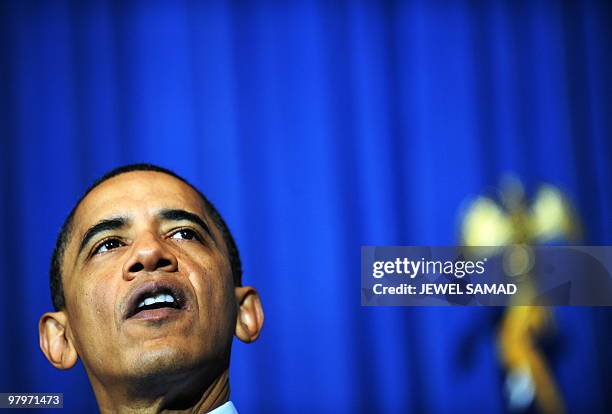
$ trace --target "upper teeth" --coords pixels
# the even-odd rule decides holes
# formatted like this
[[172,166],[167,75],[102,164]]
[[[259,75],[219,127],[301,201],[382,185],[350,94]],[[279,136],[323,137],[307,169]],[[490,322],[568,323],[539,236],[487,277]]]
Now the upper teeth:
[[138,308],[140,308],[146,305],[146,306],[154,304],[154,303],[167,302],[171,303],[175,301],[175,300],[172,295],[168,294],[160,294],[158,295],[153,297],[153,296],[145,298],[145,299],[138,304]]

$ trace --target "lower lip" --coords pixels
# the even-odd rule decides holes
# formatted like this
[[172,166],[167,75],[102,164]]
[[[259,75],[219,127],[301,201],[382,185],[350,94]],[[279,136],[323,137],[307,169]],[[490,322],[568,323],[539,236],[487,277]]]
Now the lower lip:
[[167,307],[168,308],[163,308],[147,310],[141,311],[134,315],[128,318],[127,320],[155,321],[166,319],[178,316],[182,311],[182,309],[179,309]]

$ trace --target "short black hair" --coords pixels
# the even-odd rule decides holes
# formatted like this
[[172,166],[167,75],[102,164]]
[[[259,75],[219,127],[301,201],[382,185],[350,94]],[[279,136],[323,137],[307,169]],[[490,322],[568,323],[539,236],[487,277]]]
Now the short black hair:
[[50,286],[53,305],[56,311],[65,308],[65,300],[62,279],[62,264],[66,248],[71,236],[75,212],[80,204],[89,193],[98,186],[109,179],[122,174],[135,171],[150,171],[162,173],[176,178],[191,187],[201,198],[207,211],[210,215],[215,225],[220,231],[227,247],[234,285],[241,286],[242,282],[242,267],[238,249],[234,239],[228,227],[220,214],[213,204],[194,186],[185,179],[168,169],[156,165],[144,163],[119,166],[105,174],[91,185],[80,198],[64,221],[57,238],[51,261],[50,272]]

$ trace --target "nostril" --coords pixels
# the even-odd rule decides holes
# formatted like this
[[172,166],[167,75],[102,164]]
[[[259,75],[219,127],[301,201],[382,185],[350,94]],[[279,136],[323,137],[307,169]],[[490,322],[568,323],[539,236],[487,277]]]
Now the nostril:
[[171,265],[171,264],[170,260],[164,258],[160,258],[157,263],[156,268],[163,268]]
[[170,259],[164,258],[159,258],[155,261],[148,258],[144,258],[140,260],[137,260],[132,264],[128,267],[128,273],[134,274],[143,271],[151,272],[157,270],[161,270],[170,271],[173,267],[173,263]]
[[136,272],[142,271],[144,269],[144,265],[142,263],[138,262],[137,262],[130,267],[129,272],[133,273]]

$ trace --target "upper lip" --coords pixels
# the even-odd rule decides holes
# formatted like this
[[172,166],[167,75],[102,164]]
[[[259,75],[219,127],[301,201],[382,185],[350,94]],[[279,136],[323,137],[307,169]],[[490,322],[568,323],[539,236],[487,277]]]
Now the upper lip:
[[130,293],[127,296],[123,308],[123,320],[127,319],[135,315],[138,311],[138,304],[147,297],[156,295],[160,293],[170,293],[175,298],[177,307],[182,310],[187,307],[188,303],[189,291],[178,281],[171,279],[160,279],[156,280],[151,280],[144,282],[132,289]]

